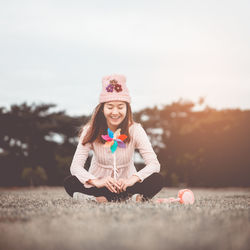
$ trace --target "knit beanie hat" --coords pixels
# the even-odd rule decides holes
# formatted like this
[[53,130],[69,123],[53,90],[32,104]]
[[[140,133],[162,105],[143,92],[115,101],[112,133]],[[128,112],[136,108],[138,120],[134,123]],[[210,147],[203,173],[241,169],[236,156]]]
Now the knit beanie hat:
[[126,85],[126,77],[123,75],[115,74],[111,74],[113,75],[105,76],[103,77],[102,82],[102,91],[99,98],[99,102],[102,103],[112,101],[125,101],[129,103],[131,102],[131,98],[129,94],[129,92]]

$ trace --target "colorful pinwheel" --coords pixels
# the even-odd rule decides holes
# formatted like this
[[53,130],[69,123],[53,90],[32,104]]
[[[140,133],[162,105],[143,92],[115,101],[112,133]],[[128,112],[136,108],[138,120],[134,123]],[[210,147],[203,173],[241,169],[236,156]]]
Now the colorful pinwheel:
[[111,151],[112,154],[113,152],[113,169],[114,177],[115,181],[117,179],[118,171],[117,167],[116,166],[116,156],[115,152],[117,148],[117,147],[124,148],[126,147],[125,143],[123,141],[128,137],[124,134],[120,134],[121,129],[117,129],[114,134],[108,127],[108,134],[106,135],[102,135],[102,138],[106,141],[105,144],[106,147],[110,147]]
[[110,147],[112,153],[114,153],[116,151],[117,147],[124,148],[126,147],[125,143],[123,141],[128,137],[124,134],[120,134],[121,129],[117,129],[114,133],[108,128],[108,134],[106,135],[102,135],[102,138],[106,141],[105,146]]

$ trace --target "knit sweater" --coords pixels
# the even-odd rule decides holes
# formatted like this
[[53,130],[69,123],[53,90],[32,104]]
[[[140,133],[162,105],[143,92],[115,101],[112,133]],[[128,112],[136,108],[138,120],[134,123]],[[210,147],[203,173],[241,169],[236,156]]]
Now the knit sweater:
[[[126,148],[119,148],[115,151],[116,157],[117,179],[122,178],[128,178],[134,175],[138,176],[141,182],[153,173],[160,171],[160,165],[156,155],[152,147],[148,137],[145,131],[139,123],[134,123],[129,127],[129,131],[131,138],[130,142],[126,144]],[[93,187],[93,185],[86,182],[89,181],[87,180],[101,178],[109,176],[114,176],[113,169],[113,155],[109,147],[106,147],[102,144],[97,142],[89,143],[82,145],[82,140],[86,134],[88,128],[85,126],[80,137],[70,168],[71,174],[76,176],[79,180],[87,188]],[[135,149],[138,149],[146,165],[144,168],[137,172],[133,162]],[[88,171],[83,167],[88,157],[90,150],[94,151],[93,152],[93,156],[91,162],[90,167]]]

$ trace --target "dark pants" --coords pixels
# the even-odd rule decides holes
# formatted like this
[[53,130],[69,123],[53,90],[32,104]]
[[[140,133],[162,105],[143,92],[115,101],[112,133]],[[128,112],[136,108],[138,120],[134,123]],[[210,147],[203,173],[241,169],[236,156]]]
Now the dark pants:
[[127,187],[126,191],[123,192],[119,194],[113,193],[106,188],[107,187],[97,188],[98,187],[85,188],[83,184],[78,180],[76,176],[72,175],[69,176],[65,178],[63,183],[66,191],[72,198],[74,192],[80,192],[85,194],[92,195],[96,197],[103,196],[109,201],[119,201],[124,200],[136,193],[144,195],[143,196],[143,200],[147,200],[152,198],[154,196],[162,189],[163,185],[163,177],[158,173],[154,173],[148,177],[141,183],[137,182],[133,186],[129,187]]

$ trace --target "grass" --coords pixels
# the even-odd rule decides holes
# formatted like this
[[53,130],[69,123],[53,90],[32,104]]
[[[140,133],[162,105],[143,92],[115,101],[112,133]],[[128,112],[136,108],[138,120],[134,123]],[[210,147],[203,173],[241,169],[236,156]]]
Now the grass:
[[[173,250],[186,249],[249,249],[250,243],[250,224],[249,218],[250,188],[207,189],[191,188],[195,195],[196,201],[193,205],[169,204],[156,204],[149,202],[139,204],[130,202],[120,203],[97,204],[90,202],[84,202],[76,201],[67,195],[62,187],[40,187],[36,188],[0,189],[0,248],[5,250],[12,249],[48,250],[53,249],[82,249],[86,250],[99,249],[105,250],[132,249],[168,249]],[[164,197],[177,196],[178,189],[170,188],[165,188],[156,197]]]

